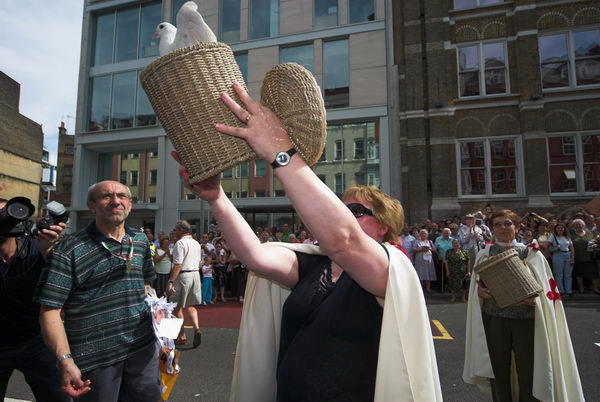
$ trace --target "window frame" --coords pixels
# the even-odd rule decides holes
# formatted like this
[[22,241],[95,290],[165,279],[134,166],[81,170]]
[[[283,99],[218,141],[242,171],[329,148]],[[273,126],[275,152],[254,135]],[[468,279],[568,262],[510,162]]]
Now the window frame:
[[313,11],[312,14],[312,26],[313,30],[317,30],[330,28],[337,27],[340,25],[340,0],[335,0],[337,4],[336,7],[336,20],[335,24],[329,25],[324,25],[318,26],[316,25],[317,17],[316,13],[317,5],[316,3],[321,0],[312,0]]
[[[462,43],[456,46],[457,85],[458,97],[460,99],[468,99],[485,98],[510,95],[511,93],[510,76],[510,67],[508,51],[508,41],[505,37],[504,39],[496,39]],[[485,80],[485,75],[486,71],[485,64],[484,45],[494,44],[501,43],[503,44],[504,55],[505,93],[495,93],[487,94]],[[460,48],[467,47],[471,47],[476,45],[478,46],[478,58],[479,65],[478,69],[479,85],[479,94],[466,96],[461,95],[461,90],[460,79],[461,75],[460,64]],[[492,70],[500,70],[500,68],[496,68]],[[467,71],[468,72],[472,72],[472,70]]]
[[[585,166],[590,163],[585,162],[585,155],[583,147],[584,146],[582,137],[587,136],[600,136],[600,130],[590,130],[588,131],[562,132],[558,133],[551,133],[545,137],[546,141],[547,175],[550,196],[555,197],[582,196],[595,196],[600,194],[600,191],[586,191],[585,186]],[[550,166],[560,166],[560,163],[551,164],[550,155],[549,138],[565,137],[570,136],[574,137],[575,157],[575,173],[576,191],[568,192],[552,192],[551,184],[550,171]],[[565,163],[564,165],[571,165]]]
[[[600,30],[598,26],[593,28],[588,27],[576,27],[568,29],[563,28],[554,30],[549,30],[538,34],[538,66],[540,74],[540,82],[542,93],[557,92],[579,89],[596,88],[600,87],[600,83],[596,84],[577,85],[577,80],[576,61],[578,60],[575,54],[575,48],[574,44],[573,33]],[[547,36],[554,36],[566,33],[567,58],[566,62],[567,62],[569,77],[568,78],[569,83],[567,86],[548,88],[543,88],[542,65],[549,64],[563,63],[566,61],[558,61],[555,63],[548,62],[546,63],[542,63],[542,58],[539,49],[539,38]],[[583,59],[596,58],[600,59],[600,56],[587,56]]]
[[[345,149],[344,139],[338,139],[334,141],[334,161],[344,161],[345,159]],[[339,159],[338,157],[338,152],[340,155]]]
[[[517,198],[525,196],[524,166],[522,136],[508,135],[510,136],[477,137],[457,139],[455,145],[456,170],[457,174],[457,193],[459,199],[506,198]],[[491,164],[492,152],[490,142],[503,140],[510,140],[514,141],[515,159],[515,167],[516,193],[510,193],[494,194],[492,187],[492,168]],[[462,194],[462,188],[461,143],[478,142],[483,143],[483,152],[484,164],[482,168],[484,170],[485,194]]]
[[[270,2],[277,1],[277,9],[276,16],[277,20],[276,27],[276,32],[267,36],[259,36],[255,37],[253,34],[253,6],[253,0],[248,0],[247,5],[247,11],[248,15],[247,24],[247,40],[262,40],[277,37],[281,35],[281,0],[269,0]],[[273,22],[269,20],[269,25],[272,26]]]

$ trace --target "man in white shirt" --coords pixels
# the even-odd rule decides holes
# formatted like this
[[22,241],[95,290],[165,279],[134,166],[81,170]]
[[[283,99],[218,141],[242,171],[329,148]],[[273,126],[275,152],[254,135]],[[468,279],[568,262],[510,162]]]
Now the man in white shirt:
[[483,231],[479,226],[475,225],[475,220],[474,215],[468,213],[465,217],[464,224],[460,226],[459,231],[459,238],[461,242],[462,246],[464,250],[468,251],[471,264],[475,263],[475,257],[480,248],[480,245],[484,242]]
[[[166,293],[171,296],[171,301],[177,303],[177,306],[172,313],[179,318],[183,318],[183,309],[193,323],[195,333],[193,343],[194,348],[198,347],[201,342],[201,332],[198,320],[198,314],[196,306],[201,304],[201,286],[199,270],[202,260],[202,250],[200,244],[191,236],[192,230],[191,225],[186,221],[180,221],[175,224],[174,230],[177,240],[173,248],[173,266],[167,286]],[[186,339],[183,327],[176,342],[177,345],[182,345],[186,343]]]

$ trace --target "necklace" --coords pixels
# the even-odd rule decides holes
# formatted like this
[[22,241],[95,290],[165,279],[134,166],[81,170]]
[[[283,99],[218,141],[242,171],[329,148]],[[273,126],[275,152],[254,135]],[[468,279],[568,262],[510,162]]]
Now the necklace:
[[129,247],[129,251],[128,251],[127,255],[117,254],[111,251],[107,244],[103,241],[101,243],[104,248],[113,256],[121,260],[126,262],[128,271],[131,270],[132,266],[132,259],[134,252],[133,241],[131,237],[128,238]]

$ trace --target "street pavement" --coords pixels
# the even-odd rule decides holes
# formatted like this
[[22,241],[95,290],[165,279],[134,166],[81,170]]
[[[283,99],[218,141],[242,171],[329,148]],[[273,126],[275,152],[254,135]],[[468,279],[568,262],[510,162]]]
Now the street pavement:
[[[185,402],[191,401],[214,402],[228,401],[238,330],[237,328],[205,328],[203,330],[202,345],[196,349],[187,346],[181,347],[181,373],[169,400]],[[464,353],[466,304],[460,303],[449,304],[449,295],[436,295],[428,296],[428,308],[431,319],[438,321],[452,339],[434,339],[444,401],[491,401],[491,397],[482,393],[474,386],[466,384],[462,381],[462,370]],[[565,303],[568,321],[586,401],[600,400],[600,382],[598,378],[600,363],[600,347],[594,344],[600,342],[600,297],[590,294],[567,299]],[[236,327],[232,323],[239,322],[240,306],[231,302],[222,305],[216,304],[213,309],[200,308],[201,321],[211,324],[216,323],[224,327]],[[9,383],[7,397],[21,400],[32,401],[33,397],[21,374],[16,372]]]

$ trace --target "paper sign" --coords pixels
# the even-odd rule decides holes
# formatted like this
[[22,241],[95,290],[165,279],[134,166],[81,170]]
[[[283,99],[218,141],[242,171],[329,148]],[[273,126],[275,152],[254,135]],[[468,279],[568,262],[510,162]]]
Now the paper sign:
[[155,322],[156,334],[158,336],[172,339],[176,339],[178,335],[183,324],[183,319],[177,318],[162,318],[157,326]]

